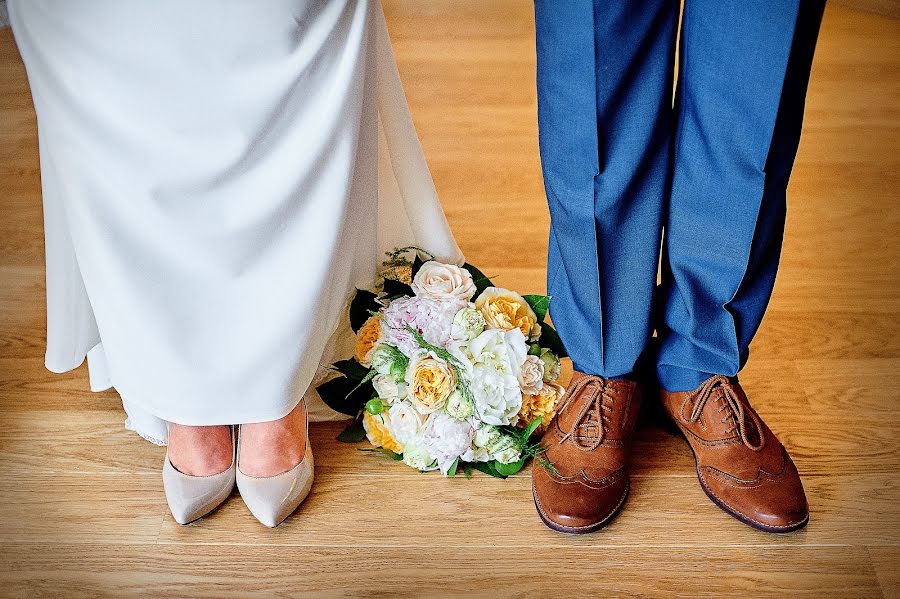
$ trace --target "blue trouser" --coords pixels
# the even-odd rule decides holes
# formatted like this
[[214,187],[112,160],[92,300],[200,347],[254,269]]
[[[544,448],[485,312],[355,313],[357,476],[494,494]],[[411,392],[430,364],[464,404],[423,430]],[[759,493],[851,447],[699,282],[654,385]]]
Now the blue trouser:
[[[712,374],[735,376],[747,360],[749,344],[759,326],[772,291],[784,229],[787,184],[798,145],[807,86],[824,0],[684,0],[678,83],[673,107],[672,95],[679,2],[675,0],[536,0],[537,78],[540,147],[545,187],[551,214],[548,270],[551,316],[578,370],[607,377],[627,377],[634,373],[642,357],[654,361],[661,384],[672,392],[693,389]],[[659,336],[653,355],[647,355],[654,328]],[[661,286],[657,280],[662,237]]]

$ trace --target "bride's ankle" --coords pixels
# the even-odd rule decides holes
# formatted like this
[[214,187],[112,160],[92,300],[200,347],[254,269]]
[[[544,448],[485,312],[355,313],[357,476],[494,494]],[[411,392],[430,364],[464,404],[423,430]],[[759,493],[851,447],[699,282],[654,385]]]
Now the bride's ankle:
[[302,402],[288,415],[278,420],[266,422],[243,424],[240,430],[241,439],[240,446],[239,467],[242,473],[254,477],[270,477],[290,470],[304,459],[307,439],[307,413]]
[[215,426],[194,426],[169,424],[168,456],[174,467],[188,476],[210,476],[227,470],[232,465],[233,453],[231,427],[227,425]]

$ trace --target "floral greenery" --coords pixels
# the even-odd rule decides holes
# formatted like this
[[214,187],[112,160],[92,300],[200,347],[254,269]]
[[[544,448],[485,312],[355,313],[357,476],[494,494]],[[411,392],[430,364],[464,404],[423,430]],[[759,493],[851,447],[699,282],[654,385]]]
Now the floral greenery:
[[[355,357],[336,362],[331,366],[339,375],[316,388],[329,408],[352,417],[351,422],[337,439],[344,442],[360,442],[368,435],[363,423],[367,407],[373,415],[384,409],[373,384],[377,371],[360,363]],[[417,248],[408,247],[389,252],[382,273],[383,280],[378,292],[358,289],[350,304],[349,319],[352,330],[357,333],[373,315],[383,319],[382,312],[391,301],[415,295],[411,283],[427,260],[433,260],[432,255]],[[457,458],[446,472],[446,476],[454,476],[460,469],[469,478],[473,469],[498,478],[505,478],[521,470],[529,458],[534,458],[550,469],[554,468],[543,456],[543,447],[531,437],[541,424],[542,418],[538,417],[528,422],[525,428],[506,425],[495,427],[513,447],[519,459],[510,463],[503,463],[498,460],[464,462]],[[560,359],[568,355],[555,330],[545,321],[550,301],[550,296],[532,294],[521,296],[533,311],[540,329],[540,343],[533,343],[528,349],[529,354],[539,356],[547,349]],[[463,365],[456,356],[445,348],[428,342],[421,331],[407,324],[403,326],[422,350],[433,354],[454,371],[457,389],[461,395],[474,404],[475,399]],[[461,268],[469,273],[475,292],[470,299],[473,303],[485,290],[494,286],[490,278],[475,266],[465,262]],[[382,447],[365,450],[379,452],[394,460],[404,460],[404,455]],[[386,343],[397,355],[393,357],[405,368],[409,360],[401,350]],[[405,256],[413,250],[416,254],[411,261]]]

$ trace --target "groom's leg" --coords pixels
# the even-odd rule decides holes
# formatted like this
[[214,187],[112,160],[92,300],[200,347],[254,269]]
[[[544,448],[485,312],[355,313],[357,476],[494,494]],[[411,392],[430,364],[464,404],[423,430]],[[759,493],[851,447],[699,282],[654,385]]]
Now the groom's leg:
[[665,236],[658,372],[663,387],[671,391],[691,390],[715,373],[734,377],[746,361],[750,342],[758,328],[771,295],[780,254],[786,208],[786,188],[799,141],[807,84],[824,0],[745,0],[737,3],[718,0],[686,0],[683,20],[681,61],[676,108],[675,166]]
[[540,148],[545,187],[552,219],[548,261],[548,287],[553,321],[578,371],[610,378],[630,376],[652,333],[652,299],[656,282],[663,206],[668,190],[671,151],[673,66],[678,0],[567,1],[537,0],[535,4],[537,44],[537,77]]
[[807,84],[824,0],[685,0],[673,180],[665,237],[662,320],[659,325],[660,351],[657,367],[663,405],[687,437],[693,449],[702,488],[721,508],[752,527],[772,532],[786,532],[805,526],[810,514],[798,471],[780,442],[754,411],[740,385],[733,378],[746,361],[749,344],[759,326],[772,291],[780,253],[786,214],[785,191],[798,145]]
[[[544,438],[545,460],[534,462],[533,483],[535,503],[544,522],[555,530],[574,533],[592,532],[608,523],[622,506],[628,492],[627,452],[640,401],[634,380],[614,380],[631,374],[651,335],[651,310],[658,263],[663,201],[668,187],[671,145],[673,62],[678,0],[536,0],[536,13],[540,146],[545,186],[552,218],[548,275],[552,318],[578,370],[570,385],[565,406],[551,423]],[[550,460],[553,470],[540,464]]]

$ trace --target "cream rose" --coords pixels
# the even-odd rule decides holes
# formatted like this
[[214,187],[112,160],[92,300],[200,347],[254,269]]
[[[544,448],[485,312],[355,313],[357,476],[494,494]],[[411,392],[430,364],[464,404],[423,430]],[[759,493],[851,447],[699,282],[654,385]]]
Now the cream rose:
[[539,392],[543,386],[544,372],[544,363],[541,358],[535,355],[527,355],[519,373],[518,378],[523,393],[528,394],[535,394]]
[[443,408],[451,393],[455,390],[457,383],[456,373],[452,367],[433,353],[429,352],[417,356],[410,360],[406,377],[409,397],[416,409],[423,414],[429,414]]
[[464,343],[470,341],[483,332],[486,324],[483,314],[470,304],[461,309],[455,314],[451,328],[451,333],[450,337],[453,342]]
[[414,278],[411,286],[416,296],[437,300],[459,300],[467,302],[476,294],[476,287],[470,273],[466,270],[455,265],[442,263],[435,261],[428,261],[421,266]]
[[450,416],[460,421],[468,419],[474,414],[475,410],[474,402],[457,389],[449,396],[445,409],[446,413]]
[[386,404],[390,405],[406,397],[407,393],[407,386],[405,382],[397,382],[390,374],[378,374],[373,377],[372,382],[373,387],[379,398],[383,400]]
[[401,401],[392,405],[389,410],[389,414],[393,436],[399,444],[405,448],[410,443],[419,436],[425,422],[424,418],[409,402]]
[[544,378],[548,381],[555,381],[559,378],[561,371],[561,366],[559,358],[549,349],[545,348],[541,350],[540,358],[543,363],[544,369]]
[[522,331],[526,338],[537,339],[540,335],[540,325],[536,314],[524,298],[516,292],[502,288],[490,287],[482,292],[475,302],[475,307],[482,313],[488,326],[504,330],[511,330],[517,328]]
[[494,459],[503,464],[510,464],[521,460],[521,449],[515,439],[508,435],[503,434],[500,438],[494,445],[489,448],[491,454]]

